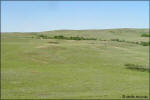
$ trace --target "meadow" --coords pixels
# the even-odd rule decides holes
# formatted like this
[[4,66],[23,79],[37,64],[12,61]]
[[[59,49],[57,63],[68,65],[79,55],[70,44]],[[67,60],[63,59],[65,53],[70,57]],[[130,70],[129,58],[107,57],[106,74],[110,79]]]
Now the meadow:
[[[149,96],[149,35],[142,35],[145,34],[149,34],[149,29],[106,29],[104,30],[62,30],[39,32],[23,33],[19,32],[15,33],[2,33],[1,36],[1,93],[2,99],[121,99],[122,95]],[[46,36],[50,38],[42,38]],[[143,45],[144,42],[147,45]],[[130,68],[126,66],[131,66]],[[41,38],[38,36],[42,36]],[[139,68],[132,68],[137,67]]]

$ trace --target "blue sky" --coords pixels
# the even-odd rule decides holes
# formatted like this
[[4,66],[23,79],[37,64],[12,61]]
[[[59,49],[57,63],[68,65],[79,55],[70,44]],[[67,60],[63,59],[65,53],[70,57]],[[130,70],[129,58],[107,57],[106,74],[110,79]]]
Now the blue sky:
[[149,28],[149,2],[147,1],[94,1],[10,1],[2,1],[1,12],[1,31],[4,32],[36,32],[53,30],[68,29],[101,29],[120,28]]

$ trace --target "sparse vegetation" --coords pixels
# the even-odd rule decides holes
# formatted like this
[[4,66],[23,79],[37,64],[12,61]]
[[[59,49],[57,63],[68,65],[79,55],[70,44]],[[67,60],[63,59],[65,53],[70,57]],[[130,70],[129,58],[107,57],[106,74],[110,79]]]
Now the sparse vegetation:
[[144,71],[149,72],[150,71],[148,66],[139,65],[133,64],[125,64],[126,68],[128,69],[140,71]]
[[146,33],[145,33],[140,36],[144,37],[150,37],[150,34]]
[[55,44],[59,44],[59,42],[48,41],[50,42],[47,43]]
[[145,46],[150,46],[150,42],[140,42],[140,45]]
[[47,35],[42,34],[38,34],[37,37],[38,38],[46,39],[50,39],[52,37],[48,37]]
[[139,44],[139,42],[129,41],[122,40],[118,39],[111,39],[111,41],[123,42],[135,44]]
[[137,44],[144,46],[149,46],[150,44],[150,42],[144,42],[142,41],[140,42],[128,41],[117,39],[111,39],[111,41],[124,42],[128,43]]
[[62,35],[58,35],[60,36],[55,36],[52,38],[59,39],[68,39]]
[[123,42],[125,42],[125,40],[115,39],[111,39],[111,41]]
[[72,37],[66,37],[62,35],[54,36],[55,37],[50,37],[46,35],[41,34],[36,36],[38,37],[36,38],[49,39],[59,39],[72,40],[96,40],[96,38],[87,38],[81,37],[75,36],[77,37],[70,36]]

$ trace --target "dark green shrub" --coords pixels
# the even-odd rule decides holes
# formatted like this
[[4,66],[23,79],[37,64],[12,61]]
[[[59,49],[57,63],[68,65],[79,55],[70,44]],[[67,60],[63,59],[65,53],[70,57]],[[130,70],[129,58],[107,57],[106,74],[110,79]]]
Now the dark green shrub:
[[71,37],[68,39],[73,40],[83,40],[85,38],[79,37]]
[[78,37],[79,36],[74,37],[70,36],[72,37],[66,37],[61,35],[59,36],[54,36],[55,39],[60,39],[73,40],[96,40],[96,38],[90,38]]
[[145,46],[149,46],[150,44],[150,42],[141,42],[140,45]]
[[90,38],[78,37],[79,36],[74,37],[70,36],[72,37],[66,37],[62,35],[51,37],[46,36],[48,35],[41,34],[36,36],[38,37],[36,38],[49,39],[60,39],[73,40],[96,40],[96,38]]
[[140,71],[144,71],[149,72],[149,68],[150,67],[141,65],[131,64],[125,64],[126,68],[128,69]]
[[123,42],[125,42],[125,40],[115,39],[111,39],[111,41]]
[[138,44],[140,44],[140,42],[128,41],[125,42],[127,43]]
[[53,38],[46,35],[42,34],[39,35],[39,34],[36,36],[39,40],[40,38],[45,39],[51,39]]
[[124,42],[128,43],[137,44],[144,46],[149,46],[150,44],[150,42],[140,42],[128,41],[117,39],[111,39],[111,41]]
[[65,39],[67,38],[61,35],[58,36],[54,36],[55,39]]
[[150,37],[150,34],[147,34],[145,33],[140,36],[142,37]]
[[41,34],[36,36],[38,37],[37,38],[47,39],[48,37],[48,36]]

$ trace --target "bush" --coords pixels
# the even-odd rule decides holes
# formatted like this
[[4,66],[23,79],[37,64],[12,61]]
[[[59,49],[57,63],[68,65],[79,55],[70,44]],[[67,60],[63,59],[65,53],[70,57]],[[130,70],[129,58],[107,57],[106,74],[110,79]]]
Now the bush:
[[67,39],[63,36],[61,35],[59,36],[54,36],[55,39]]
[[140,44],[140,42],[128,41],[125,42],[127,43],[138,44]]
[[96,40],[96,38],[90,38],[78,37],[79,36],[74,37],[70,36],[72,37],[66,37],[62,35],[51,37],[46,36],[46,35],[41,34],[36,36],[38,37],[36,38],[49,39],[60,39],[73,40]]
[[150,37],[150,34],[147,34],[145,33],[140,36],[142,37]]
[[111,39],[111,41],[123,42],[125,42],[125,40],[115,39]]
[[139,65],[133,64],[125,64],[126,68],[128,69],[140,71],[144,71],[149,72],[150,71],[148,66]]
[[140,45],[145,46],[149,46],[150,44],[150,42],[141,42]]
[[68,39],[73,40],[84,40],[84,38],[82,37],[71,37]]
[[150,42],[140,42],[128,41],[117,39],[111,39],[111,41],[124,42],[128,43],[137,44],[144,46],[149,46],[150,44]]
[[41,34],[36,36],[38,37],[36,38],[48,39],[49,37],[45,35]]
[[61,35],[59,36],[54,36],[55,39],[60,39],[73,40],[96,40],[96,38],[88,38],[80,37],[76,36],[78,37],[74,37],[70,36],[72,37],[66,37]]

